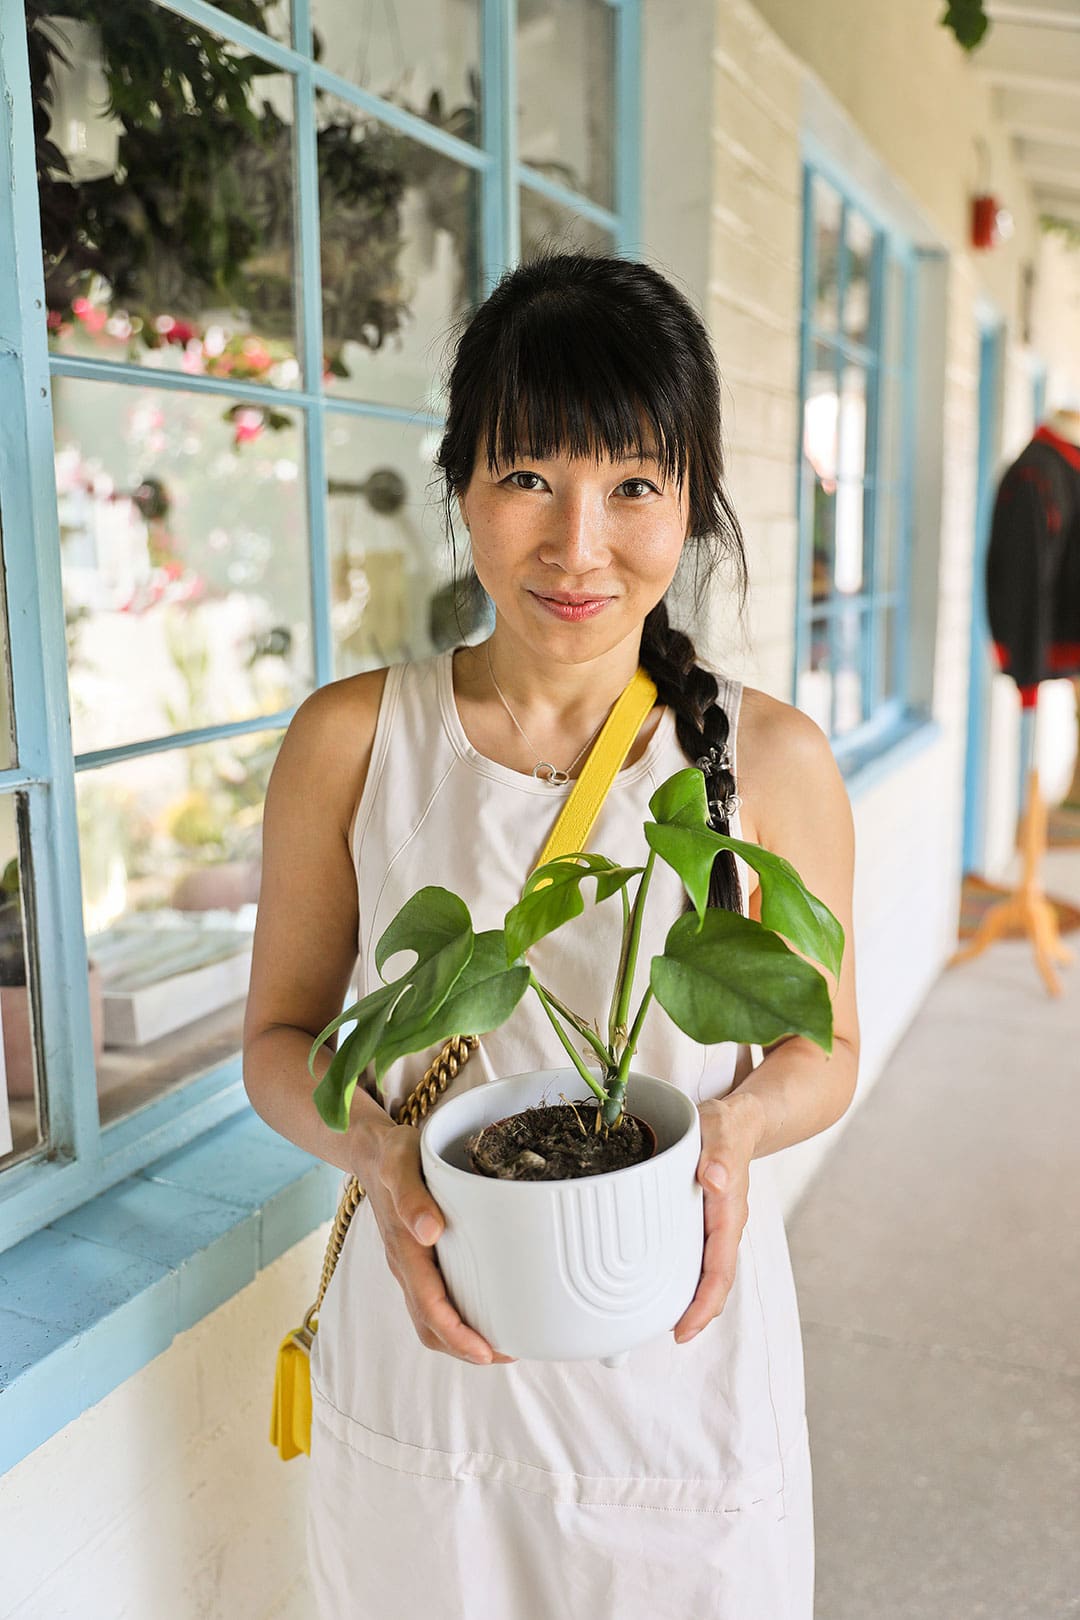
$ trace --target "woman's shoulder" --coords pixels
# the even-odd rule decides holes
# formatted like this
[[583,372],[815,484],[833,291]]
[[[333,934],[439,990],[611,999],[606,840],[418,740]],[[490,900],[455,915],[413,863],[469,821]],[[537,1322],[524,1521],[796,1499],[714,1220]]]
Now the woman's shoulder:
[[829,740],[815,721],[801,709],[753,686],[743,684],[736,747],[737,790],[743,803],[741,817],[744,834],[749,840],[769,847],[768,821],[782,819],[789,800],[794,804],[825,771],[838,773]]

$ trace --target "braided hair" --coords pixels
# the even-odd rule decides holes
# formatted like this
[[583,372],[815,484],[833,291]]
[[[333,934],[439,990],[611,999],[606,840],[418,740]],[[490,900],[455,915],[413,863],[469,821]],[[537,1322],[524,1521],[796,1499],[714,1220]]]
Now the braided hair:
[[[519,444],[540,459],[560,454],[616,459],[645,453],[643,427],[651,429],[664,479],[689,480],[688,545],[705,568],[706,582],[722,558],[733,563],[740,615],[747,595],[747,569],[741,529],[724,485],[719,374],[707,330],[690,301],[669,279],[647,263],[614,256],[544,250],[504,273],[479,308],[465,313],[450,334],[453,350],[446,383],[449,410],[435,462],[442,475],[446,522],[453,556],[456,610],[475,609],[485,594],[474,569],[458,571],[452,501],[468,484],[481,449],[490,471],[517,458]],[[738,802],[729,751],[729,717],[719,702],[717,677],[699,664],[691,636],[670,624],[666,597],[644,619],[639,658],[676,720],[676,736],[689,762],[703,768],[712,826],[725,835]],[[733,855],[725,850],[713,861],[708,904],[741,912],[741,891]]]

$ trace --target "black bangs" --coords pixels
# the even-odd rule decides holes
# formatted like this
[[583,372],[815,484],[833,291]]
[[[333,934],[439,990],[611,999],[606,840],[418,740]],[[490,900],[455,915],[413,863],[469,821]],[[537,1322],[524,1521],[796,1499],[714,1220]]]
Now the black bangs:
[[542,252],[504,273],[483,302],[457,322],[448,379],[446,425],[434,461],[443,478],[448,538],[454,548],[452,499],[467,488],[475,467],[485,461],[489,474],[524,457],[655,462],[660,482],[687,486],[688,538],[709,572],[726,555],[734,564],[741,605],[746,596],[746,570],[740,529],[724,485],[719,371],[706,328],[689,299],[657,269],[642,261],[582,253]]
[[677,379],[667,374],[643,339],[609,298],[583,287],[574,298],[539,297],[499,334],[494,362],[487,372],[488,394],[471,402],[478,415],[476,442],[483,445],[489,473],[524,457],[546,459],[561,455],[598,461],[656,458],[663,481],[674,478],[680,487],[686,473],[687,449],[681,426],[691,416],[690,401],[678,399]]

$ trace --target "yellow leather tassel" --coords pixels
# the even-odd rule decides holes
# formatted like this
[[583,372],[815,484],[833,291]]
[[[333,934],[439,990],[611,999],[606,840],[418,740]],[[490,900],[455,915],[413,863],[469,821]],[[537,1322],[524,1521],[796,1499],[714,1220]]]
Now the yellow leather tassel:
[[277,1356],[269,1442],[277,1448],[282,1459],[289,1460],[302,1452],[310,1455],[312,1412],[310,1373],[310,1339],[303,1328],[287,1335],[280,1344]]

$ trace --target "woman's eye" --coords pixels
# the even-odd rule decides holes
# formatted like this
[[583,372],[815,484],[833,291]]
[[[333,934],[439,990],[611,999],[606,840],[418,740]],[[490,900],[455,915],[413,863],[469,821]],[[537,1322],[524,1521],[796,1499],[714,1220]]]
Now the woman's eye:
[[[656,493],[655,486],[645,479],[635,477],[623,481],[619,488],[625,488],[629,485],[641,486],[641,494],[633,498],[639,498],[650,490]],[[543,481],[539,475],[532,471],[522,469],[511,472],[505,481],[509,482],[521,478]],[[515,483],[516,488],[523,488],[530,493],[536,485],[523,486]]]
[[643,491],[655,490],[655,486],[648,481],[641,478],[631,478],[624,481],[621,487],[625,487],[629,484],[639,485],[643,486]]

